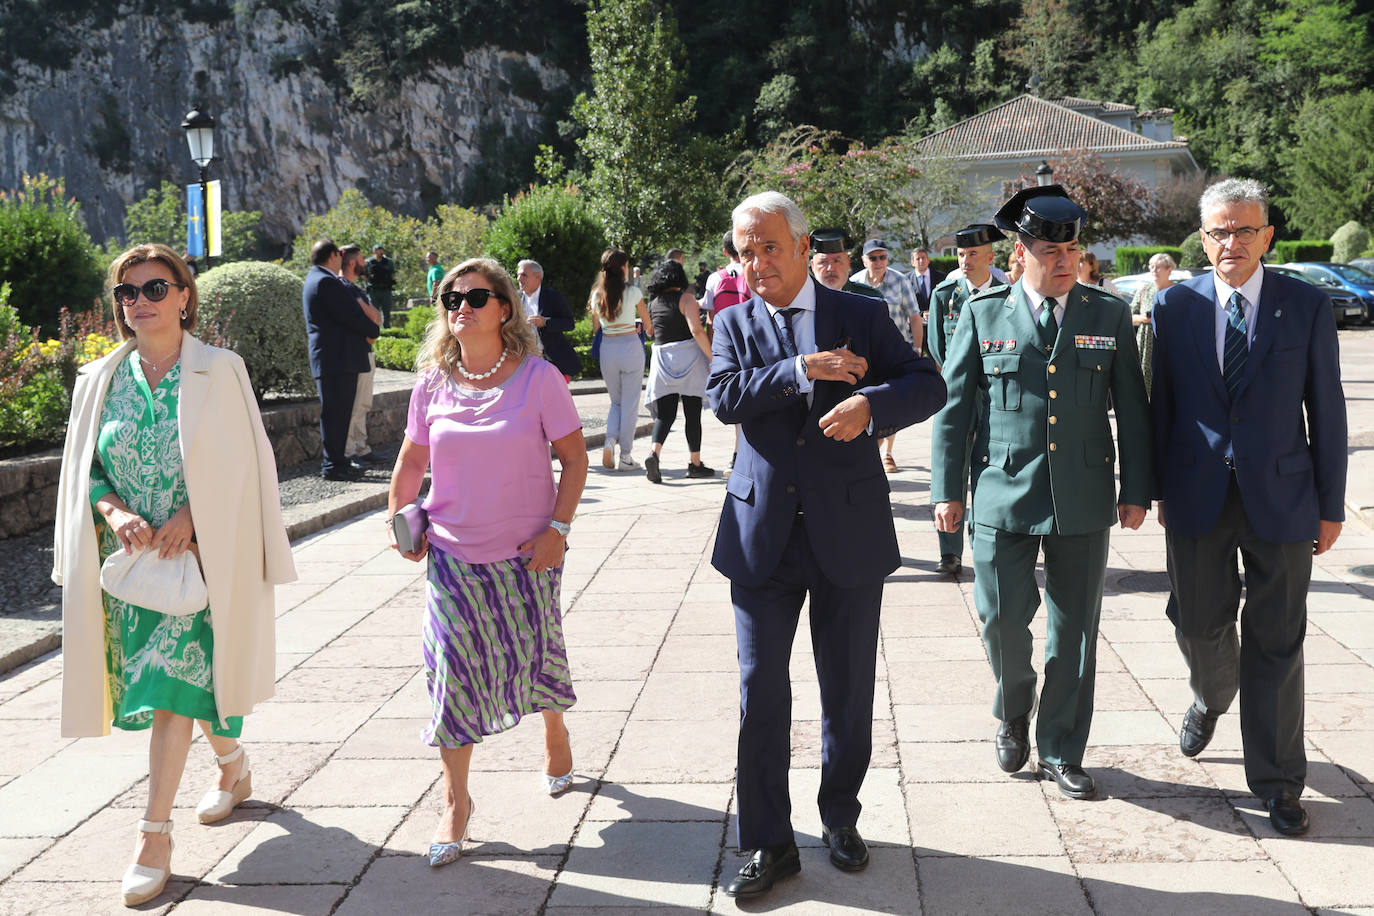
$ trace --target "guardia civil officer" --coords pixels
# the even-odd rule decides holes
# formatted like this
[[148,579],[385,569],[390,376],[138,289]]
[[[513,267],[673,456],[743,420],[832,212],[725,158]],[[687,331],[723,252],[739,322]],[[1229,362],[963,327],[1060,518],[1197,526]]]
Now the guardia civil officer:
[[[962,309],[943,367],[949,401],[935,418],[931,486],[938,530],[953,532],[963,520],[965,442],[974,433],[971,464],[974,513],[972,531],[976,602],[997,687],[992,711],[1001,722],[995,740],[997,762],[1005,772],[1017,772],[1029,759],[1029,719],[1035,705],[1036,675],[1032,667],[1029,625],[1040,602],[1035,576],[1036,557],[1043,550],[1048,621],[1043,682],[1036,725],[1037,775],[1054,779],[1065,796],[1088,799],[1096,792],[1093,780],[1081,767],[1092,718],[1096,646],[1110,524],[1135,529],[1142,523],[1152,488],[1148,407],[1129,309],[1120,299],[1076,283],[1079,229],[1086,214],[1056,185],[1021,190],[996,214],[997,226],[1016,235],[1013,257],[1024,269],[1019,282],[970,297]],[[1120,452],[1120,489],[1107,405],[1109,394],[1115,404]]]
[[812,274],[819,283],[831,289],[863,295],[871,298],[882,299],[882,293],[870,285],[848,278],[851,271],[851,260],[849,254],[849,237],[845,230],[837,228],[818,228],[811,232],[811,256],[810,265]]
[[[1003,284],[992,273],[994,254],[993,243],[1006,237],[994,224],[973,223],[955,233],[956,248],[960,271],[941,281],[932,292],[926,341],[931,355],[938,365],[942,366],[964,302],[971,296]],[[964,545],[963,527],[960,523],[954,532],[937,532],[940,560],[936,568],[938,573],[957,576],[961,570]],[[967,491],[966,478],[961,494]]]

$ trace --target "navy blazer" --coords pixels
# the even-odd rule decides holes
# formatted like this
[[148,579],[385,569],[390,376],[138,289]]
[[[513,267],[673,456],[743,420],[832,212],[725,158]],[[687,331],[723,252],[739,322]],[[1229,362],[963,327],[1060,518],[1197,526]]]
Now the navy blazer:
[[[849,350],[868,359],[868,373],[855,385],[832,381],[815,381],[811,406],[796,385],[795,360],[785,355],[778,327],[760,296],[717,313],[707,398],[720,421],[742,426],[737,456],[730,477],[711,563],[731,580],[750,587],[764,583],[777,567],[799,509],[804,512],[805,528],[824,576],[843,588],[877,583],[900,565],[886,476],[874,440],[932,416],[945,402],[945,385],[932,361],[918,356],[891,320],[883,301],[829,289],[816,283],[815,339],[819,350],[830,350],[847,338]],[[874,432],[844,443],[824,436],[818,419],[855,392],[868,397]]]
[[564,333],[574,330],[575,323],[569,303],[561,292],[546,286],[541,286],[539,294],[539,315],[546,319],[544,326],[537,329],[545,357],[566,376],[577,376],[582,370],[582,365],[573,347],[564,337]]
[[1232,445],[1237,480],[1248,520],[1261,539],[1281,543],[1316,539],[1320,520],[1343,521],[1347,464],[1347,424],[1334,316],[1327,298],[1316,286],[1266,271],[1255,311],[1255,332],[1234,404],[1228,396],[1216,355],[1216,303],[1214,280],[1209,273],[1158,292],[1153,305],[1154,347],[1151,409],[1156,455],[1156,497],[1163,497],[1167,528],[1185,537],[1201,537],[1215,528],[1228,489],[1227,443]]
[[368,318],[345,282],[322,266],[314,265],[308,273],[302,290],[302,300],[308,339],[309,358],[312,374],[316,379],[325,375],[362,373],[370,370],[368,339],[380,336],[380,326]]

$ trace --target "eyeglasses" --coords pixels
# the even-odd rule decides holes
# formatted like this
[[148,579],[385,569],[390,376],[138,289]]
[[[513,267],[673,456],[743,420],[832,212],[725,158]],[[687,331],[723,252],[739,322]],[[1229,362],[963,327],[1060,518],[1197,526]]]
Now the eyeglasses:
[[441,294],[440,300],[445,309],[449,311],[457,311],[465,299],[472,309],[482,309],[492,297],[504,300],[503,298],[489,289],[475,288],[464,293],[456,290],[448,290]]
[[885,253],[871,253],[865,256],[870,260],[877,261],[884,261],[888,260],[888,255]]
[[1204,234],[1219,244],[1225,244],[1228,239],[1233,236],[1242,244],[1247,244],[1255,240],[1264,227],[1242,227],[1235,230],[1218,229],[1204,230]]
[[162,301],[168,294],[170,287],[174,286],[180,289],[186,289],[186,284],[179,283],[160,278],[156,278],[148,281],[140,287],[131,283],[122,283],[114,286],[112,292],[115,302],[122,307],[130,307],[135,304],[141,291],[146,300],[153,303]]

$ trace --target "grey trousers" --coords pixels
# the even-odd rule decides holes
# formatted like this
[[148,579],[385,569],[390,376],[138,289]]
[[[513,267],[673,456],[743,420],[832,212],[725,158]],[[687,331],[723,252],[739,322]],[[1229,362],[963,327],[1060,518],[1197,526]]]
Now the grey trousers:
[[[1249,788],[1260,798],[1269,799],[1284,791],[1300,794],[1305,784],[1303,648],[1307,621],[1306,598],[1312,570],[1312,542],[1275,543],[1258,538],[1246,516],[1239,489],[1233,475],[1217,527],[1200,538],[1188,538],[1166,531],[1167,562],[1171,585],[1167,613],[1190,672],[1190,685],[1198,705],[1216,713],[1227,711],[1239,691],[1245,771]],[[1240,609],[1241,583],[1237,561],[1238,553],[1245,571],[1245,605]]]

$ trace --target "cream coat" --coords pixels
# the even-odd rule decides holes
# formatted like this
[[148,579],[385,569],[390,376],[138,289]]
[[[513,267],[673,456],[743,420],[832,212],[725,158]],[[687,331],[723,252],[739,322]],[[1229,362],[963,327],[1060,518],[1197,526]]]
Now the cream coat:
[[[212,666],[214,694],[220,719],[244,715],[273,694],[275,676],[274,585],[296,579],[294,564],[281,515],[275,460],[240,356],[208,345],[185,332],[182,343],[178,426],[188,497],[208,590],[215,645]],[[95,514],[89,500],[89,478],[106,391],[117,365],[128,356],[134,341],[129,341],[112,353],[79,369],[63,457],[56,512],[53,581],[63,587],[64,656],[61,725],[63,737],[107,735],[113,715],[105,673],[104,623]]]

